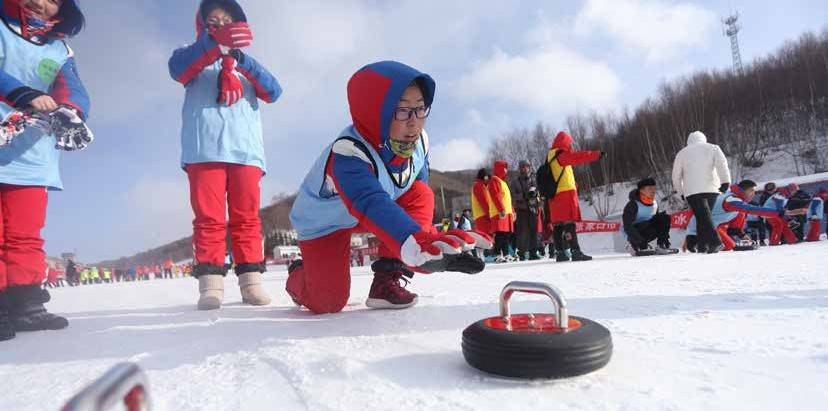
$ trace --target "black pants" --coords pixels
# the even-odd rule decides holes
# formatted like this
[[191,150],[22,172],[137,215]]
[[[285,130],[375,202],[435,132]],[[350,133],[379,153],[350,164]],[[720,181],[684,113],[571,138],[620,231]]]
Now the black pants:
[[747,224],[748,229],[751,231],[751,237],[753,240],[764,244],[764,242],[767,238],[767,232],[764,219],[759,218],[761,219],[754,221],[748,221]]
[[807,224],[807,220],[805,216],[795,216],[790,219],[796,221],[795,227],[792,230],[797,238],[800,242],[804,240],[805,236],[805,227]]
[[634,228],[637,230],[641,237],[642,243],[632,244],[639,248],[643,248],[653,240],[657,240],[659,245],[669,245],[670,217],[665,213],[658,213],[649,220],[634,225]]
[[515,233],[517,238],[516,244],[516,248],[521,256],[526,252],[534,253],[539,248],[538,244],[537,227],[537,214],[527,210],[517,210],[516,215]]
[[578,241],[575,223],[566,223],[564,224],[558,224],[553,227],[553,240],[556,251],[562,251],[569,248],[573,253],[580,253],[580,246]]
[[701,193],[688,196],[686,199],[690,206],[696,219],[698,244],[701,249],[715,247],[721,244],[720,240],[713,224],[711,211],[715,204],[718,194],[716,193]]
[[494,238],[494,246],[492,252],[495,257],[499,255],[508,256],[509,254],[509,244],[512,233],[508,232],[496,232]]

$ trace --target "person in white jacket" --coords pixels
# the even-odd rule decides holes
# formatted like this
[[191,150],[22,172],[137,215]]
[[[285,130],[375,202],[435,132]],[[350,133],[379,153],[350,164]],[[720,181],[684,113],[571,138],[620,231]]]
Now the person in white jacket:
[[707,138],[701,131],[696,131],[688,135],[687,146],[678,152],[674,161],[672,176],[674,190],[687,200],[696,218],[699,252],[717,253],[721,248],[722,243],[717,234],[712,221],[711,212],[719,192],[728,188],[731,180],[727,159],[719,146],[707,142]]

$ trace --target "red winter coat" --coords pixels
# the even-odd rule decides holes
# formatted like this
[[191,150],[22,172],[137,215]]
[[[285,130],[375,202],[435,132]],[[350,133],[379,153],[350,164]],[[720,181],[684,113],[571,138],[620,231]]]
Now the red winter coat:
[[[549,201],[550,214],[549,219],[550,223],[554,224],[566,222],[574,222],[582,220],[578,198],[577,189],[571,167],[577,165],[597,161],[601,153],[597,151],[572,151],[573,138],[565,132],[558,133],[550,150],[557,149],[557,157],[554,161],[564,168],[564,173],[559,182],[558,192],[553,199]],[[553,168],[553,178],[558,179],[558,175]]]
[[[504,161],[496,161],[494,165],[494,174],[489,182],[488,187],[492,201],[498,214],[495,214],[491,219],[491,232],[514,232],[514,225],[515,215],[512,206],[511,195],[507,182],[507,163]],[[505,216],[501,218],[499,213],[505,213]]]

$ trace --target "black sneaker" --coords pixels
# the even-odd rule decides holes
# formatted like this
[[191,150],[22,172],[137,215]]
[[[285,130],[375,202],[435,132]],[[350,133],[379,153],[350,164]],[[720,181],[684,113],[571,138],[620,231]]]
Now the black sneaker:
[[717,243],[719,244],[714,244],[708,245],[707,250],[707,254],[715,254],[724,249],[724,245],[721,243]]
[[572,252],[572,261],[589,261],[593,259],[593,257],[587,255],[582,252],[581,250],[573,249]]
[[668,241],[663,241],[658,243],[658,246],[656,250],[656,254],[661,255],[665,255],[676,254],[680,251],[676,248],[672,248],[670,242]]
[[15,331],[20,332],[51,330],[58,330],[68,327],[68,320],[63,317],[49,313],[45,308],[43,304],[50,300],[50,296],[48,292],[37,285],[30,285],[28,286],[22,286],[10,287],[6,291],[9,307],[9,317],[13,326]]
[[556,251],[556,261],[559,262],[566,262],[570,261],[570,259],[569,255],[567,255],[565,251],[561,250],[560,251]]

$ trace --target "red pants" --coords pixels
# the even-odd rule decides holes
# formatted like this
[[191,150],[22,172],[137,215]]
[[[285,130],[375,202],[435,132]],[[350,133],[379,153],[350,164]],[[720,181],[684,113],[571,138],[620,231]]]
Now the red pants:
[[[339,230],[320,238],[298,242],[302,253],[303,266],[291,273],[287,286],[309,310],[317,314],[340,312],[347,303],[350,293],[350,240],[352,231],[365,231],[357,226],[355,229]],[[416,182],[409,191],[396,201],[424,230],[431,229],[434,209],[434,194],[425,183]],[[380,246],[380,257],[399,258],[398,250],[390,250],[384,246]]]
[[222,267],[225,261],[227,228],[230,233],[233,259],[236,264],[256,264],[264,261],[261,221],[259,217],[260,199],[260,182],[263,172],[259,167],[225,163],[214,162],[189,164],[186,168],[190,185],[190,199],[195,217],[193,221],[193,238],[194,258],[196,264],[208,264]]
[[735,247],[736,243],[733,239],[728,233],[728,228],[730,224],[726,223],[718,226],[716,230],[722,243],[724,251],[731,251]]
[[806,238],[806,241],[812,242],[815,241],[819,241],[821,233],[821,226],[822,220],[809,220],[808,225],[808,230]]
[[47,191],[45,187],[0,184],[0,214],[3,218],[0,222],[0,292],[11,286],[40,285],[46,277],[47,266],[43,249],[44,241],[39,234],[45,224],[47,201]]
[[[772,227],[769,241],[770,245],[779,245],[783,236],[787,244],[795,244],[797,240],[796,236],[784,220],[777,218],[768,218],[767,221]],[[717,227],[717,232],[724,247],[723,250],[728,251],[732,250],[735,246],[735,242],[727,233],[727,229],[732,224],[726,223]]]
[[789,227],[787,221],[780,218],[768,218],[767,221],[771,226],[771,231],[769,241],[770,245],[779,245],[783,236],[787,244],[794,244],[798,241],[796,236]]

